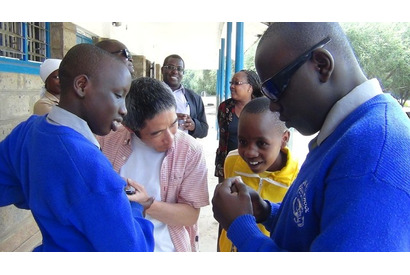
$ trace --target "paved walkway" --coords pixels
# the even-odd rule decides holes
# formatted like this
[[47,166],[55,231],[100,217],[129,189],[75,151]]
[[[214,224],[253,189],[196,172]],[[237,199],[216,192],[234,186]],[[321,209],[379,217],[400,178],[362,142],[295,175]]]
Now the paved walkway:
[[[208,136],[202,139],[197,139],[203,144],[208,170],[208,184],[210,201],[212,199],[213,193],[218,181],[214,174],[214,166],[215,154],[218,144],[216,126],[216,97],[203,97],[206,111],[207,121],[209,125]],[[211,204],[201,209],[199,220],[199,244],[200,252],[216,252],[216,244],[218,225],[217,221],[213,217],[212,208]]]

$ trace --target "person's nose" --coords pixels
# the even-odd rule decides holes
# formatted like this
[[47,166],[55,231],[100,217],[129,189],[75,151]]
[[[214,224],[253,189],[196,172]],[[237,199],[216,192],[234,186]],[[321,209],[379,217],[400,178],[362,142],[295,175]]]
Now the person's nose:
[[244,150],[244,153],[245,157],[249,159],[254,158],[258,156],[258,152],[257,147],[255,144],[249,144],[249,146],[248,144]]
[[119,114],[123,117],[127,114],[127,110],[125,100],[126,99],[122,100],[120,105],[119,108]]
[[174,138],[174,134],[172,133],[171,129],[168,128],[165,132],[164,139],[165,140],[163,140],[166,145],[172,144]]

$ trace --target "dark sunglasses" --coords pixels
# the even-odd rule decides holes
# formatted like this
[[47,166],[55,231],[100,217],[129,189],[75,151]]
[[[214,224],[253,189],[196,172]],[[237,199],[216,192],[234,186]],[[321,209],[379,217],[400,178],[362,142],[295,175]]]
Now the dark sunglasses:
[[121,50],[113,52],[110,53],[113,54],[120,54],[122,55],[130,61],[132,60],[132,57],[129,51],[127,50],[129,49],[121,49]]
[[283,93],[287,87],[293,74],[306,62],[310,59],[312,54],[316,49],[321,48],[332,40],[328,37],[327,37],[315,45],[303,54],[290,64],[274,75],[262,83],[261,88],[262,93],[272,101],[274,102],[278,101],[280,97]]

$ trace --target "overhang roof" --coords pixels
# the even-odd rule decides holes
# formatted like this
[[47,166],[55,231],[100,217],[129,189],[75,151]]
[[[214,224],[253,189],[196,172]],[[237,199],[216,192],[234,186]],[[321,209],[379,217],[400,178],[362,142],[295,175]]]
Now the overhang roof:
[[[227,22],[114,22],[103,22],[99,23],[81,22],[73,22],[85,32],[95,35],[119,40],[125,44],[134,55],[143,55],[149,60],[156,63],[162,64],[165,57],[171,54],[178,54],[184,59],[187,69],[217,69],[219,62],[219,50],[221,46],[221,38],[226,38],[227,34],[226,28]],[[257,41],[259,37],[266,29],[267,25],[260,22],[244,22],[244,38],[243,42],[245,51]],[[231,58],[235,59],[236,22],[232,22],[232,47]]]

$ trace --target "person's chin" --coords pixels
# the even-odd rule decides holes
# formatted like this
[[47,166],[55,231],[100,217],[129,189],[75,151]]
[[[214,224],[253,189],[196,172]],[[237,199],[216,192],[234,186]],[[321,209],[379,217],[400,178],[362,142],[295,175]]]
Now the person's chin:
[[164,152],[165,152],[171,148],[171,146],[166,147],[156,148],[155,149],[156,151],[161,153]]
[[257,165],[252,165],[248,164],[248,165],[253,173],[258,174],[264,172],[266,170],[264,165],[262,164],[264,163],[261,163]]

